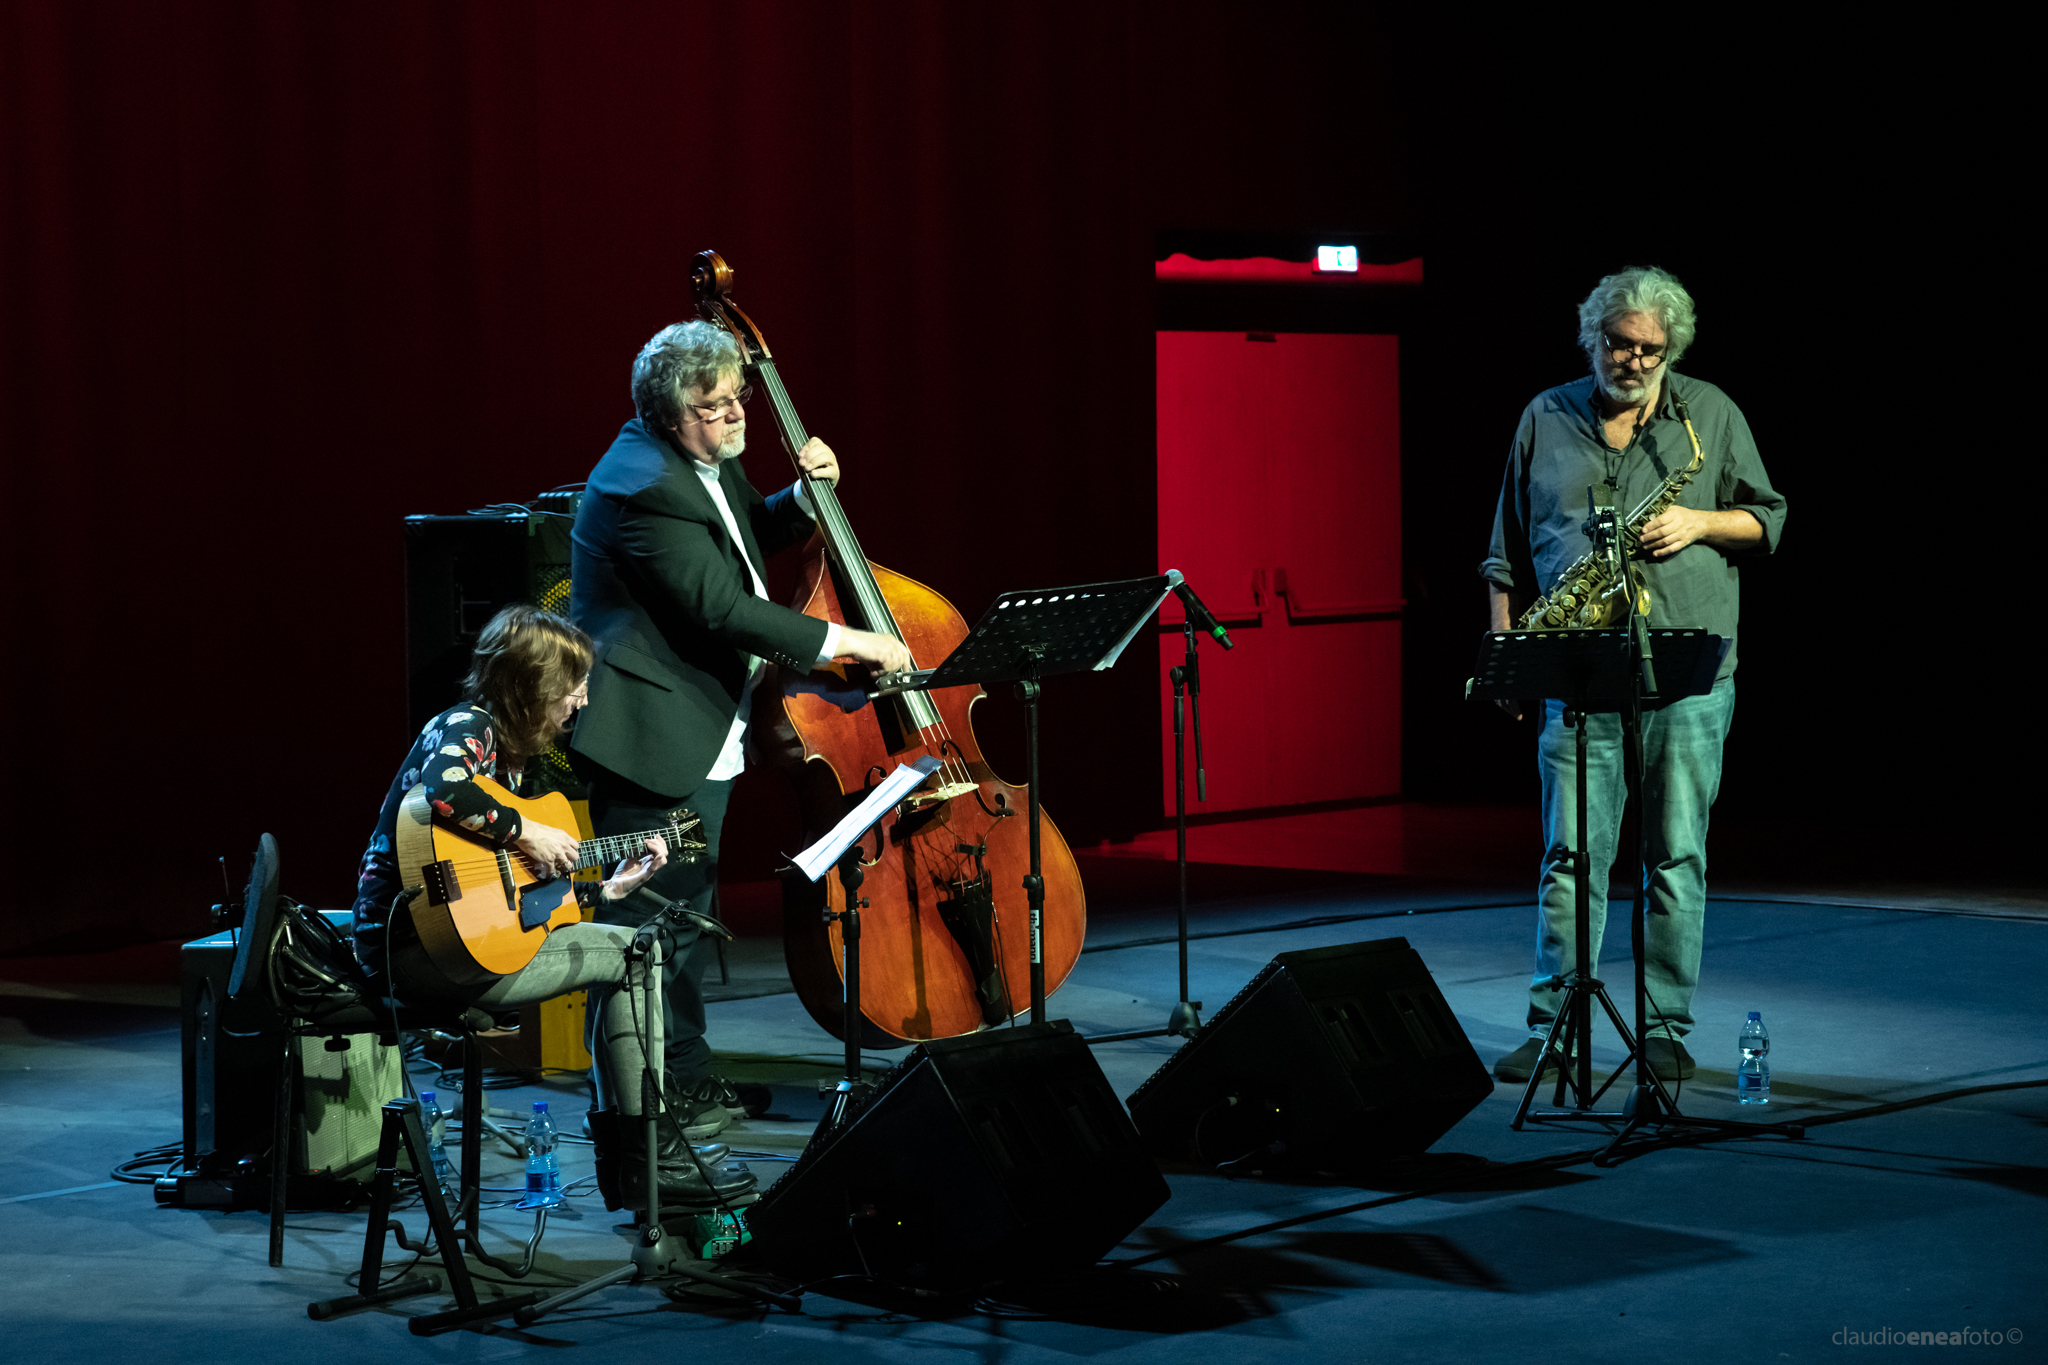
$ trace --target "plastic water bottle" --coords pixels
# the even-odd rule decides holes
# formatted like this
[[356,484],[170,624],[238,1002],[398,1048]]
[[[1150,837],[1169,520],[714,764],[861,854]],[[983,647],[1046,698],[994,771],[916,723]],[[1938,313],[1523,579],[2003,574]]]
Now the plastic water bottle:
[[526,1129],[527,1160],[526,1167],[526,1193],[517,1206],[523,1209],[551,1207],[564,1203],[558,1162],[555,1152],[557,1136],[546,1101],[535,1101]]
[[453,1193],[456,1183],[453,1167],[447,1155],[444,1144],[446,1117],[437,1102],[435,1091],[421,1091],[420,1096],[421,1120],[428,1141],[430,1158],[436,1180],[444,1192]]
[[1741,1104],[1764,1104],[1770,1101],[1770,1075],[1768,1059],[1769,1038],[1759,1012],[1751,1011],[1741,1031],[1739,1042],[1741,1057],[1737,1073],[1737,1097]]

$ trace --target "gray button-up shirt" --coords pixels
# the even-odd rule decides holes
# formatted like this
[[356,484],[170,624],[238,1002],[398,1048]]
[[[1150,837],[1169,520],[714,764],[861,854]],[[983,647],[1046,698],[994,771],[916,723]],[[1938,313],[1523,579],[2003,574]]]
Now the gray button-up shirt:
[[1678,505],[1699,510],[1741,509],[1754,515],[1764,530],[1761,545],[1734,557],[1698,541],[1664,562],[1638,561],[1652,598],[1651,625],[1701,627],[1732,641],[1719,676],[1732,675],[1736,664],[1740,556],[1774,551],[1784,522],[1787,500],[1772,487],[1742,412],[1714,384],[1667,372],[1655,412],[1647,416],[1638,438],[1623,452],[1608,445],[1591,376],[1541,392],[1524,411],[1511,449],[1482,577],[1531,601],[1535,592],[1551,590],[1565,569],[1593,547],[1583,531],[1589,485],[1612,482],[1618,490],[1614,503],[1624,517],[1694,456],[1689,438],[1671,405],[1673,391],[1685,399],[1706,459],[1678,499]]

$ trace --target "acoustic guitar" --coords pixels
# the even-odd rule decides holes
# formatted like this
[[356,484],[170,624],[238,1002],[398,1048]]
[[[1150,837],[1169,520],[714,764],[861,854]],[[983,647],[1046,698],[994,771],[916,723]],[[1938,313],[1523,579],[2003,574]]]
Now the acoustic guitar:
[[[412,920],[433,963],[454,983],[477,983],[516,973],[531,962],[550,931],[582,920],[570,877],[536,866],[518,849],[501,849],[472,833],[435,823],[423,783],[412,788],[402,803],[396,830],[396,853],[401,876],[425,889],[412,903]],[[576,870],[607,866],[644,851],[645,840],[658,835],[666,841],[671,862],[695,862],[706,846],[697,832],[702,822],[694,812],[680,806],[668,813],[668,823],[650,831],[582,839]],[[520,798],[489,777],[472,779],[496,802],[518,812],[522,822],[535,821],[574,833],[578,825],[568,797],[557,791],[533,798]]]

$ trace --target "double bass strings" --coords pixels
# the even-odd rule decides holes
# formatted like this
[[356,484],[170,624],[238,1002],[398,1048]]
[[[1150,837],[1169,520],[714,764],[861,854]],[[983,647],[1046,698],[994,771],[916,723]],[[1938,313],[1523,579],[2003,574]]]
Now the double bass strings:
[[[843,577],[851,587],[863,617],[871,630],[884,631],[909,646],[871,572],[831,484],[798,468],[820,522],[827,528],[827,544],[837,548]],[[901,694],[928,752],[940,760],[942,780],[946,785],[976,786],[962,758],[947,756],[962,754],[936,705],[921,691]],[[757,377],[771,404],[778,425],[793,456],[809,439],[771,359],[761,358],[755,366]]]

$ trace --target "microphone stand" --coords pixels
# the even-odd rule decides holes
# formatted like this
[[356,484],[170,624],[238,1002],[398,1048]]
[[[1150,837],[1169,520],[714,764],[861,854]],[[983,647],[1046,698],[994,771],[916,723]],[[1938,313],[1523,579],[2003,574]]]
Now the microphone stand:
[[1194,737],[1197,799],[1206,803],[1206,772],[1204,764],[1200,715],[1199,638],[1191,611],[1184,617],[1185,662],[1169,670],[1174,696],[1175,799],[1178,884],[1178,940],[1179,996],[1165,1030],[1168,1035],[1192,1038],[1201,1026],[1199,1012],[1203,1004],[1189,1000],[1187,869],[1186,722],[1191,712]]
[[858,891],[864,880],[861,840],[856,839],[841,856],[836,866],[845,894],[845,909],[836,913],[827,906],[820,912],[825,923],[840,922],[842,947],[844,1071],[814,1132],[811,1145],[818,1145],[848,1122],[853,1106],[871,1089],[861,1070],[861,1041],[862,1033],[860,957],[861,920],[859,911],[870,903]]
[[[544,1299],[517,1308],[512,1318],[522,1328],[593,1293],[621,1283],[644,1283],[671,1275],[800,1313],[801,1299],[707,1269],[693,1257],[686,1241],[663,1228],[660,1198],[659,1116],[663,1100],[654,1069],[661,1061],[648,1055],[649,1024],[643,1020],[641,1094],[644,1191],[633,1244],[625,1263]],[[693,925],[730,939],[724,927],[676,902],[649,892],[663,907],[641,925],[627,949],[627,962],[643,973],[659,974],[661,961],[674,951],[674,929]],[[709,1189],[712,1179],[701,1158],[685,1145]],[[651,1009],[661,1008],[658,990],[649,992]],[[630,980],[617,989],[633,990]],[[721,1198],[719,1208],[732,1212]]]

